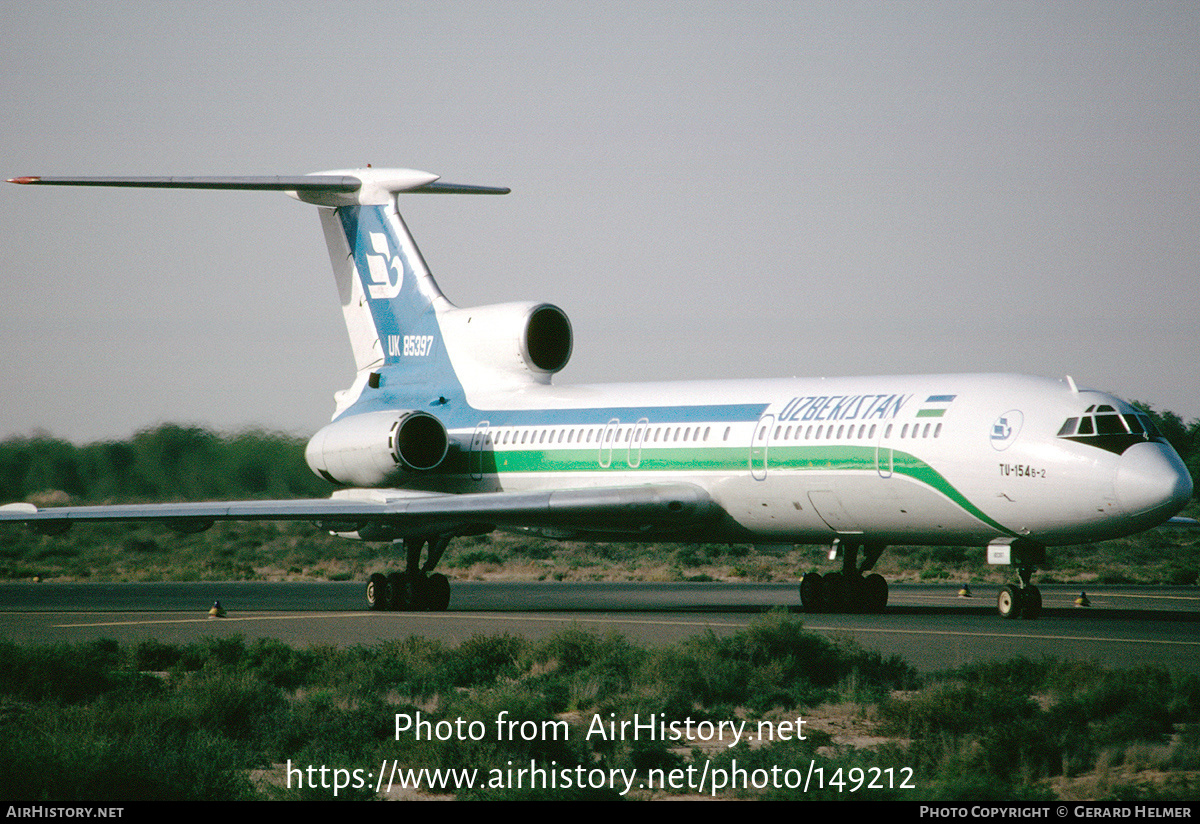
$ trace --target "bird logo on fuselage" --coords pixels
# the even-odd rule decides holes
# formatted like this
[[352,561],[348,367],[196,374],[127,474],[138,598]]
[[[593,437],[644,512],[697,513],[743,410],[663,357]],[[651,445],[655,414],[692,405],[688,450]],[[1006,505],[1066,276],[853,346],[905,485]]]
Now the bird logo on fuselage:
[[1023,420],[1023,414],[1018,410],[1013,409],[1003,414],[992,424],[990,436],[991,445],[998,451],[1002,451],[1008,448],[1014,441],[1019,433]]

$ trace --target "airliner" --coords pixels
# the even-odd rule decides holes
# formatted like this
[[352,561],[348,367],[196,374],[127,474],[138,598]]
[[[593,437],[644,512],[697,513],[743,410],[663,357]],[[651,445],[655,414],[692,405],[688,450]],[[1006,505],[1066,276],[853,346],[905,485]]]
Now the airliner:
[[562,309],[546,302],[518,302],[459,309],[443,297],[399,213],[401,194],[507,194],[509,189],[447,183],[424,171],[370,167],[288,177],[19,177],[16,184],[282,191],[318,208],[358,374],[349,388],[336,394],[333,419],[307,442],[306,459],[313,472],[342,487],[328,499],[52,507],[13,502],[0,508],[0,518],[54,534],[78,522],[151,519],[188,533],[222,520],[307,520],[346,538],[395,543],[404,569],[369,575],[365,603],[372,610],[446,610],[451,583],[435,569],[452,538],[506,530],[571,540],[828,545],[841,570],[805,574],[799,584],[800,605],[807,612],[883,612],[889,585],[873,568],[888,545],[951,545],[986,548],[988,563],[1014,566],[1016,580],[999,591],[996,608],[1003,618],[1038,617],[1043,598],[1031,579],[1052,546],[1119,538],[1170,520],[1190,499],[1194,486],[1182,461],[1144,412],[1107,393],[1079,387],[1070,376],[1057,380],[1007,373],[572,385],[551,382],[573,353],[572,325]]

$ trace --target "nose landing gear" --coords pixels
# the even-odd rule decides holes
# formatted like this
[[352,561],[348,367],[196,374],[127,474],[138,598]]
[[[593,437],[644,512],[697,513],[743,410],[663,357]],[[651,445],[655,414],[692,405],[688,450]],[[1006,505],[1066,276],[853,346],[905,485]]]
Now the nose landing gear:
[[[1020,585],[1006,585],[1000,591],[997,597],[997,611],[1000,616],[1007,619],[1014,619],[1021,617],[1034,620],[1040,616],[1042,609],[1042,597],[1039,589],[1030,583],[1032,576],[1039,565],[1044,566],[1046,562],[1045,547],[1024,538],[1013,541],[1008,547],[1010,555],[1006,557],[1002,552],[999,559],[999,563],[1014,563],[1017,567]],[[991,560],[991,554],[989,550],[989,563],[996,563]]]
[[1000,616],[1007,619],[1022,617],[1032,620],[1038,618],[1042,610],[1042,597],[1039,589],[1029,582],[1036,568],[1031,565],[1021,565],[1018,571],[1021,581],[1021,586],[1005,585],[1000,591],[997,598],[997,610]]

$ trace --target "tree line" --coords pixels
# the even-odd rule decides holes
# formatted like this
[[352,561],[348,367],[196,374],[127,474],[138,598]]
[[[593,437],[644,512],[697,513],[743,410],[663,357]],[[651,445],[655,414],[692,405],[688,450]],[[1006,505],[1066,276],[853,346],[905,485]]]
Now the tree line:
[[316,497],[327,497],[335,487],[312,473],[304,459],[305,440],[281,433],[252,430],[224,436],[200,427],[166,424],[139,432],[127,440],[90,443],[83,446],[48,436],[10,438],[0,443],[0,502],[18,501],[51,491],[63,492],[75,500],[87,502]]

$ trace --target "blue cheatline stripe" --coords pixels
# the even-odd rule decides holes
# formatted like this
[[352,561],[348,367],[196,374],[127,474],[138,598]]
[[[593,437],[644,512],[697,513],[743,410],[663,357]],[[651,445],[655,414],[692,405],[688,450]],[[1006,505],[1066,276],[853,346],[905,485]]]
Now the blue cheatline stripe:
[[633,425],[643,418],[648,420],[648,426],[658,426],[680,424],[750,422],[758,420],[768,403],[694,406],[615,407],[571,408],[520,410],[476,410],[481,420],[488,420],[491,426],[603,426],[616,417],[623,426]]
[[[370,390],[345,413],[349,415],[403,408],[419,408],[431,412],[450,430],[472,429],[486,420],[490,427],[516,426],[545,427],[574,426],[603,427],[615,418],[622,427],[636,425],[641,419],[647,419],[647,426],[746,423],[757,421],[767,407],[767,403],[749,404],[656,406],[646,407],[598,407],[518,409],[476,409],[465,404],[461,399],[462,390],[455,384],[448,393],[449,402],[431,405],[429,396],[440,390],[430,388],[408,407],[398,394],[386,391],[389,387],[385,379],[384,389],[377,392]],[[412,386],[403,386],[408,393],[415,393]]]
[[926,403],[948,403],[953,401],[956,399],[956,395],[935,395],[927,397]]

